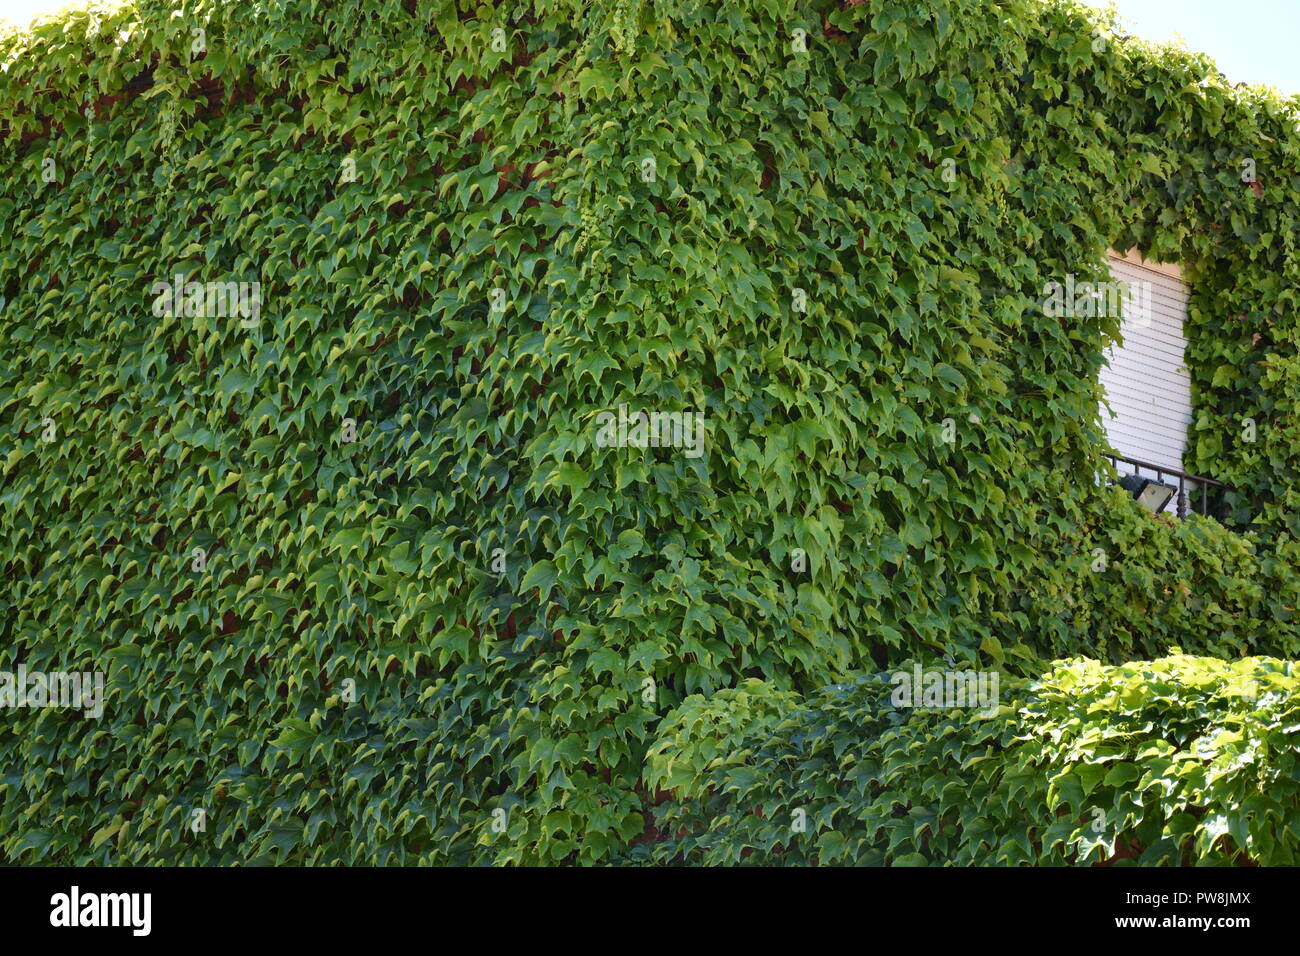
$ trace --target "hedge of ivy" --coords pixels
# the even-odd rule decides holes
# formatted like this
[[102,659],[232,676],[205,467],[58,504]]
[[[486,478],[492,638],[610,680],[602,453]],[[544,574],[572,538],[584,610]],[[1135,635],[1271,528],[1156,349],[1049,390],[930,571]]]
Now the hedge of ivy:
[[[141,2],[115,12],[73,13],[0,37],[0,563],[0,670],[104,672],[104,716],[84,720],[68,709],[12,709],[0,724],[0,857],[17,862],[599,862],[621,858],[650,831],[641,769],[658,720],[684,699],[755,678],[796,693],[925,651],[1025,674],[1103,634],[1107,660],[1180,642],[1195,653],[1294,654],[1296,626],[1254,627],[1294,608],[1300,358],[1295,357],[1297,109],[1265,90],[1233,88],[1204,57],[1116,37],[1080,6],[1034,0],[521,2],[284,0]],[[1229,484],[1230,523],[1254,536],[1164,526],[1093,482],[1103,447],[1096,374],[1117,318],[1048,319],[1038,303],[1046,281],[1102,276],[1110,245],[1181,263],[1193,281],[1190,360],[1198,411],[1189,467]],[[619,407],[705,414],[705,452],[596,446],[597,417]],[[256,315],[198,315],[167,307],[157,283],[260,283]],[[1185,564],[1223,593],[1180,594]]]
[[[830,688],[774,721],[783,699],[769,699],[758,682],[750,683],[744,700],[699,701],[662,725],[662,740],[652,749],[647,781],[673,792],[656,816],[665,838],[652,844],[656,859],[724,864],[1009,865],[1111,864],[1116,865],[1297,865],[1300,855],[1300,670],[1295,662],[1256,657],[1231,661],[1178,655],[1147,662],[1107,666],[1086,658],[1058,662],[1042,676],[1012,688],[995,716],[975,710],[891,707],[895,685],[887,673]],[[709,757],[716,747],[712,722],[741,722],[753,713],[752,731],[731,730],[725,754]]]

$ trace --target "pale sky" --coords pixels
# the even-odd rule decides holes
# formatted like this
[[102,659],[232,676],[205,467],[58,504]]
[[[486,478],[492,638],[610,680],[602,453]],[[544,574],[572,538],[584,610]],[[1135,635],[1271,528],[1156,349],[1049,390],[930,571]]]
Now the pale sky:
[[24,27],[39,13],[53,12],[69,4],[67,0],[0,0],[0,20],[8,20]]
[[[1135,33],[1153,41],[1169,42],[1181,35],[1189,48],[1210,54],[1231,81],[1271,84],[1286,94],[1300,93],[1300,53],[1295,49],[1300,38],[1300,0],[1122,0],[1082,0],[1095,7],[1105,7],[1112,2]],[[0,0],[0,17],[25,26],[37,14],[55,11],[77,0]]]
[[[1134,34],[1159,42],[1175,41],[1180,34],[1189,49],[1209,54],[1230,81],[1272,85],[1285,94],[1300,94],[1300,0],[1121,0],[1113,0],[1114,6]],[[1110,0],[1083,0],[1092,6],[1102,8],[1110,6]]]

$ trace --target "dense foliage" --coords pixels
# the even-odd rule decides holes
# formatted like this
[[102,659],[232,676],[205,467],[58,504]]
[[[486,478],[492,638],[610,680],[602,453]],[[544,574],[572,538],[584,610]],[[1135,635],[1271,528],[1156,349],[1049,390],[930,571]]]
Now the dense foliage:
[[[675,799],[662,804],[658,822],[671,837],[653,844],[658,857],[712,863],[1043,865],[1074,863],[1295,865],[1300,859],[1300,677],[1295,663],[1260,657],[1225,662],[1182,655],[1110,667],[1090,660],[1061,661],[1039,679],[1021,681],[995,715],[981,716],[976,710],[893,708],[888,674],[830,687],[777,723],[756,721],[752,735],[734,735],[731,752],[698,767],[699,757],[715,745],[710,734],[684,727],[665,726],[671,736],[655,747],[651,778],[673,788]],[[730,701],[696,706],[732,710]],[[750,685],[749,697],[762,700],[760,688]],[[680,775],[677,764],[697,767]]]
[[[0,859],[23,862],[600,862],[623,858],[647,832],[654,797],[640,781],[658,721],[684,700],[752,680],[794,694],[926,651],[1031,675],[1041,660],[1084,651],[1116,663],[1133,653],[1294,654],[1300,379],[1296,303],[1297,110],[1266,91],[1232,88],[1203,57],[1111,36],[1082,7],[1029,0],[835,0],[434,2],[293,0],[141,2],[112,13],[72,13],[0,40],[0,564],[0,669],[104,671],[104,716],[89,720],[68,709],[12,709],[0,723]],[[1190,467],[1228,483],[1232,531],[1151,518],[1093,479],[1102,449],[1096,374],[1116,318],[1048,319],[1037,303],[1045,281],[1102,275],[1108,245],[1182,263],[1194,286],[1190,357],[1198,410]],[[597,416],[619,407],[706,415],[704,450],[597,446]],[[258,307],[235,316],[168,306],[157,283],[259,283]]]

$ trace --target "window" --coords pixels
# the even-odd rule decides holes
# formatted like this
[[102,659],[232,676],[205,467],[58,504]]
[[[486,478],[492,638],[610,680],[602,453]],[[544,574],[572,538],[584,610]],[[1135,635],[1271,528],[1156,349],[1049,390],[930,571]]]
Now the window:
[[1177,266],[1147,263],[1134,253],[1127,257],[1112,253],[1109,260],[1114,278],[1129,285],[1122,330],[1123,344],[1106,349],[1107,364],[1099,376],[1115,418],[1103,411],[1103,419],[1110,444],[1121,456],[1180,471],[1192,414],[1190,379],[1183,364],[1186,341],[1182,330],[1187,308],[1187,293]]
[[1111,410],[1101,409],[1108,441],[1116,453],[1120,474],[1136,474],[1178,487],[1178,492],[1165,507],[1181,515],[1190,510],[1204,511],[1206,481],[1186,474],[1183,461],[1192,414],[1190,378],[1184,364],[1185,339],[1183,327],[1187,312],[1188,292],[1176,265],[1148,262],[1135,251],[1125,254],[1112,251],[1109,258],[1112,276],[1125,287],[1122,344],[1107,348],[1100,379]]

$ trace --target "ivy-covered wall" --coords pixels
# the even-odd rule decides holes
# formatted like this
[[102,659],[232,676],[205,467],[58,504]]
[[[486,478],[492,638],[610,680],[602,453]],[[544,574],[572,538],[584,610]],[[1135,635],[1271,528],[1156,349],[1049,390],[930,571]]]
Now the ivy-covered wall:
[[[70,15],[0,39],[0,561],[0,671],[103,673],[102,714],[15,705],[0,719],[0,856],[11,862],[600,862],[620,859],[654,831],[642,768],[659,720],[685,698],[756,680],[795,693],[924,652],[1030,674],[1046,659],[1082,652],[1117,662],[1164,651],[1295,656],[1297,404],[1297,110],[1271,93],[1232,87],[1205,58],[1117,36],[1078,5],[1031,0],[639,2],[199,2],[174,16],[174,4],[147,0],[113,13]],[[1188,351],[1198,411],[1188,468],[1229,484],[1232,528],[1152,517],[1094,478],[1103,452],[1096,375],[1118,317],[1050,318],[1041,306],[1047,282],[1103,277],[1108,246],[1180,263],[1193,288]],[[620,409],[679,415],[666,447],[622,447],[597,438]]]

